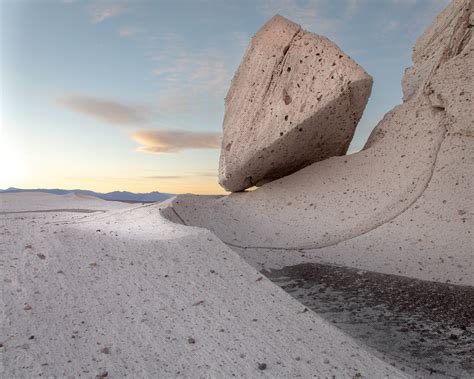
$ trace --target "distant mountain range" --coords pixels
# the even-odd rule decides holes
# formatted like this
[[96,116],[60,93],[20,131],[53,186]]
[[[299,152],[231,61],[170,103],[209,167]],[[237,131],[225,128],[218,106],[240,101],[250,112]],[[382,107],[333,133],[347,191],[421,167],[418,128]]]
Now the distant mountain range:
[[174,196],[173,194],[163,193],[155,191],[148,193],[135,193],[124,191],[117,191],[106,193],[101,193],[87,190],[73,189],[75,190],[55,189],[23,189],[10,187],[10,188],[3,190],[0,189],[0,193],[29,192],[40,192],[61,195],[74,193],[82,195],[97,197],[104,200],[115,201],[145,202],[151,202],[162,201],[171,197]]

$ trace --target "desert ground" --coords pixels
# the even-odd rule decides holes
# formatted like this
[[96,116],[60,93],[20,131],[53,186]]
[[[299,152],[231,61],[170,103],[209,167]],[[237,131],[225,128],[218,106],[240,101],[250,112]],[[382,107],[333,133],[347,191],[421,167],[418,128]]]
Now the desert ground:
[[98,377],[149,376],[172,377],[257,377],[355,377],[359,375],[381,377],[406,377],[403,372],[378,358],[354,340],[297,301],[248,264],[236,253],[205,229],[175,225],[161,216],[159,210],[164,204],[134,205],[80,197],[34,194],[1,194],[2,209],[1,232],[3,306],[2,321],[2,377],[72,376]]
[[2,337],[2,377],[96,376],[227,377],[369,377],[469,377],[473,372],[472,354],[474,303],[474,290],[470,287],[439,284],[329,265],[295,266],[260,272],[207,230],[171,223],[159,214],[166,203],[135,205],[76,196],[20,193],[0,195],[2,204],[1,235],[3,304]]
[[383,116],[361,151],[346,156],[346,151],[371,92],[372,77],[327,38],[310,33],[282,16],[275,15],[253,37],[227,94],[218,178],[222,187],[234,193],[224,196],[179,195],[157,203],[130,203],[103,200],[79,194],[0,193],[0,255],[3,311],[0,337],[1,377],[134,377],[403,378],[474,378],[474,265],[473,218],[474,118],[472,96],[474,80],[473,3],[469,0],[453,0],[416,42],[412,56],[413,65],[406,70],[402,80],[403,102]]

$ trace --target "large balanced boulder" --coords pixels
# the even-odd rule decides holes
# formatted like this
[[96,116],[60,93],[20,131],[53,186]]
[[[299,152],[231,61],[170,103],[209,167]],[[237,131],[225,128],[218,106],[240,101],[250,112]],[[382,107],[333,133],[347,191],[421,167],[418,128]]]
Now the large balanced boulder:
[[414,64],[403,77],[404,102],[388,112],[375,128],[363,150],[349,156],[333,157],[311,165],[253,191],[236,193],[224,197],[180,196],[173,200],[173,211],[183,223],[209,229],[260,268],[279,267],[308,262],[321,262],[439,282],[474,286],[473,232],[474,218],[473,176],[474,168],[474,41],[472,37],[474,3],[470,0],[454,0],[438,17],[417,42],[414,51]]
[[234,77],[225,102],[226,108],[223,126],[224,130],[219,171],[219,182],[228,191],[240,191],[288,175],[312,163],[334,156],[345,155],[371,92],[372,78],[356,63],[327,38],[304,31],[299,25],[277,15],[264,25],[253,38],[249,48]]

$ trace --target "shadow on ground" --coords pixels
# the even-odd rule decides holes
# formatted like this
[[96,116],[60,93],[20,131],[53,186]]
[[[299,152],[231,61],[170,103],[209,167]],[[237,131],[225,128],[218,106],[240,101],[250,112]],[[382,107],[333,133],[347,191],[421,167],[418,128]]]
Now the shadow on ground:
[[302,264],[281,269],[261,272],[271,280],[319,315],[337,326],[384,360],[405,371],[418,377],[474,377],[474,288],[424,281],[403,277],[319,264]]

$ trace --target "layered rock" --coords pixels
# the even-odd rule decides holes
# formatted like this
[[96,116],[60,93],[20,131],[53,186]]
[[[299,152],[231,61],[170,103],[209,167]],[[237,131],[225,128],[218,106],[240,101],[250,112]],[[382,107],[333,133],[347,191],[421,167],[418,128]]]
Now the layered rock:
[[[465,46],[468,42],[471,36],[471,32],[470,28],[474,25],[474,20],[472,14],[472,1],[455,1],[445,10],[436,19],[419,38],[413,50],[412,56],[413,66],[405,70],[405,74],[402,80],[403,97],[405,101],[415,95],[427,85],[429,86],[429,80],[439,69],[441,64],[458,54]],[[434,96],[430,96],[430,100],[434,100]]]
[[227,191],[238,191],[288,175],[314,162],[346,153],[371,91],[372,78],[356,63],[327,38],[303,31],[300,26],[280,16],[275,16],[255,35],[245,56],[235,75],[226,98],[226,107],[219,173],[219,182]]
[[234,194],[219,199],[191,196],[177,197],[172,208],[185,224],[205,226],[257,265],[275,266],[306,261],[332,263],[435,281],[474,285],[472,252],[474,200],[472,194],[472,174],[474,167],[474,119],[472,101],[474,66],[472,34],[472,5],[470,0],[454,0],[418,40],[414,50],[414,66],[408,70],[403,80],[406,101],[387,114],[374,130],[364,150],[348,157],[335,157],[311,165],[293,174],[268,184],[252,192]]

